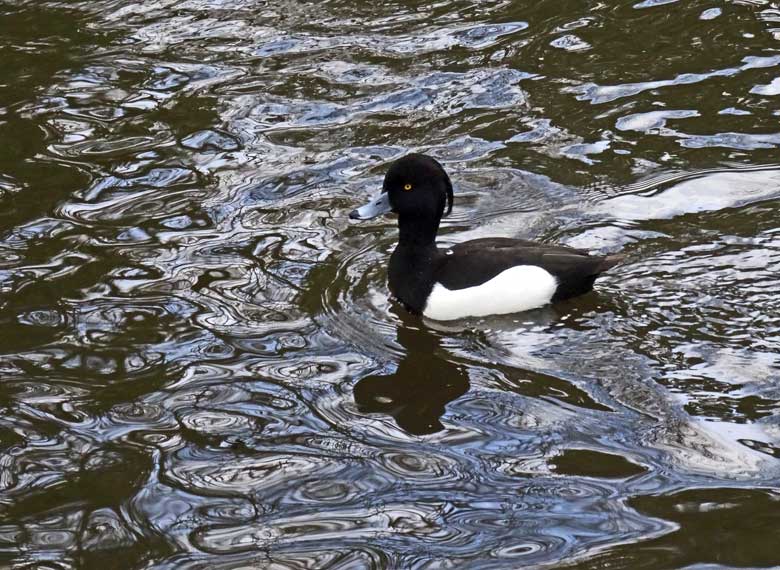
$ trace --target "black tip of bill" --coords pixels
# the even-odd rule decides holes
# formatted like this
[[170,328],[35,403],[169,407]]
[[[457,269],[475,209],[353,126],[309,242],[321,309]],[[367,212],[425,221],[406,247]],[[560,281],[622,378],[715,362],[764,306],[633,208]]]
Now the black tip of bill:
[[382,193],[382,194],[368,203],[350,212],[349,218],[355,220],[368,220],[391,212],[391,207],[389,201],[389,197],[387,193]]

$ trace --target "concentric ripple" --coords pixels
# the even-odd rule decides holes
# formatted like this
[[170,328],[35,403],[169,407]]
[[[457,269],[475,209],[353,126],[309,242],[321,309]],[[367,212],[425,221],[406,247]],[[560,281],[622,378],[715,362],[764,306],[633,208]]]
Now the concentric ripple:
[[[778,566],[777,482],[780,478],[780,228],[778,8],[767,1],[692,3],[666,0],[596,3],[477,1],[416,2],[193,0],[74,2],[19,0],[0,10],[0,304],[0,566],[18,568],[512,569],[517,568],[748,568]],[[409,316],[386,292],[386,263],[398,237],[392,217],[354,224],[347,213],[379,192],[387,164],[410,151],[430,153],[444,164],[455,182],[455,207],[438,234],[442,245],[488,236],[532,238],[627,256],[589,295],[532,312],[444,324]]]

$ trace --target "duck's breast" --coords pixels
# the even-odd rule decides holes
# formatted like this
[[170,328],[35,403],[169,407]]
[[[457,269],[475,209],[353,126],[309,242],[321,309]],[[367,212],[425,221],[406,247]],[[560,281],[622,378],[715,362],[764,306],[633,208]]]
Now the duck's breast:
[[481,284],[467,288],[450,290],[440,283],[435,284],[428,298],[423,314],[428,318],[445,321],[468,317],[476,317],[494,314],[505,314],[525,311],[542,306],[550,302],[558,285],[557,279],[552,274],[541,267],[532,265],[519,265],[507,269]]

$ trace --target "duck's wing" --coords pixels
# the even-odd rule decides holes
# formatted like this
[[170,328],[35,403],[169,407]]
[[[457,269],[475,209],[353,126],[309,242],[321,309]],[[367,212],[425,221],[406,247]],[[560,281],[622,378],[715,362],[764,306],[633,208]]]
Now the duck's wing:
[[436,275],[436,281],[451,290],[472,287],[480,285],[512,267],[526,265],[538,266],[552,274],[558,280],[558,287],[554,299],[562,299],[589,291],[598,275],[617,264],[624,258],[620,255],[601,256],[591,255],[586,251],[562,246],[541,244],[531,241],[506,238],[484,238],[458,244],[444,251]]
[[514,238],[480,238],[453,245],[450,249],[454,252],[466,255],[476,252],[491,250],[516,249],[518,248],[541,249],[549,253],[556,252],[563,254],[571,254],[585,256],[591,256],[587,251],[566,246],[550,244],[543,244],[534,241]]

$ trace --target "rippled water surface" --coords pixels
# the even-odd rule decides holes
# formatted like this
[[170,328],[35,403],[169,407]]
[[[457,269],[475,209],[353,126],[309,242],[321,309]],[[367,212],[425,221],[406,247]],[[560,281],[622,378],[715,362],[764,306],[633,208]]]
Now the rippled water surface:
[[[710,569],[780,567],[780,18],[780,4],[766,0],[605,2],[465,0],[411,1],[112,0],[100,2],[17,0],[0,5],[0,566],[18,568],[514,569],[519,568]],[[456,185],[455,209],[439,233],[443,245],[481,236],[523,237],[627,255],[627,261],[600,280],[592,294],[529,313],[443,325],[409,316],[387,298],[385,267],[397,233],[392,219],[352,224],[346,214],[377,191],[389,162],[411,150],[431,153],[445,164]]]

